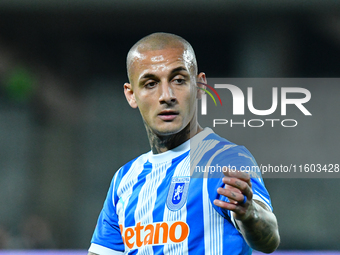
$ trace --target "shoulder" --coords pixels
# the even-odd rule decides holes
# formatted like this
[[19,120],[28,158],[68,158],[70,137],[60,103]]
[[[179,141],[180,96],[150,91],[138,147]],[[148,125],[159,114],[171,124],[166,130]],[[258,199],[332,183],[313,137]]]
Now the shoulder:
[[221,172],[216,170],[224,167],[231,169],[239,170],[250,169],[257,172],[257,162],[253,156],[246,147],[234,143],[214,133],[210,128],[209,131],[200,142],[196,144],[191,153],[195,167],[195,175],[198,170],[202,171],[202,169],[212,173],[214,178],[220,178]]
[[[252,155],[246,147],[242,145],[239,145],[224,138],[213,132],[210,128],[205,128],[208,130],[207,134],[198,145],[196,149],[199,147],[204,147],[204,151],[205,153],[210,152],[209,154],[211,154],[215,156],[215,157],[221,154],[223,155],[227,155],[237,157],[242,157],[250,159],[248,160],[253,160],[253,156]],[[212,146],[203,146],[209,143]]]

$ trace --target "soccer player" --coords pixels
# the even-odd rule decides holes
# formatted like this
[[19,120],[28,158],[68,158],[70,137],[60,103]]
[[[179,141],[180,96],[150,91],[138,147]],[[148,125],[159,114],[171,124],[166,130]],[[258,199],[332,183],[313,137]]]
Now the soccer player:
[[[88,255],[151,254],[192,254],[196,255],[211,254],[251,254],[253,249],[268,253],[273,252],[279,244],[279,235],[276,217],[273,213],[269,195],[260,176],[253,177],[248,172],[234,171],[224,166],[232,166],[238,169],[245,166],[252,167],[258,164],[247,149],[218,136],[209,128],[202,128],[197,121],[196,100],[201,99],[206,78],[204,73],[198,73],[195,55],[191,45],[181,37],[166,33],[154,33],[143,38],[130,49],[127,58],[127,68],[129,83],[124,83],[124,92],[129,105],[134,108],[138,108],[142,116],[152,151],[140,156],[120,168],[113,177],[107,196],[91,241]],[[203,170],[212,166],[222,169],[219,178]]]

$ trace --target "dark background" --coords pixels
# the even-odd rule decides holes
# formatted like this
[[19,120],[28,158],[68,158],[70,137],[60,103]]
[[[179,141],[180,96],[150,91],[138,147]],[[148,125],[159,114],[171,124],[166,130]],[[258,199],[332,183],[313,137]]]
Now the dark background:
[[[204,71],[208,77],[340,77],[340,1],[237,1],[122,1],[90,0],[84,1],[0,0],[0,248],[21,249],[46,248],[71,249],[87,249],[113,173],[123,164],[150,149],[139,112],[128,107],[123,92],[123,85],[126,81],[125,58],[130,47],[143,36],[158,31],[175,33],[187,39],[195,49],[200,71]],[[274,210],[278,218],[282,242],[279,249],[297,249],[340,250],[339,237],[339,179],[292,179],[265,179],[266,185],[272,197]],[[337,130],[340,121],[335,121],[330,129],[325,123],[331,119],[339,120],[337,97],[340,91],[336,85],[312,90],[312,99],[322,92],[324,101],[312,107],[321,109],[313,121],[325,124],[305,126],[292,136],[284,136],[274,132],[272,136],[281,138],[271,143],[264,132],[239,138],[232,133],[229,139],[247,146],[257,158],[266,162],[267,153],[287,159],[291,155],[307,154],[312,158],[314,154],[323,152],[312,148],[331,145],[331,151],[336,155],[339,137]],[[308,132],[316,142],[309,143],[304,152],[294,145],[300,134]],[[292,141],[287,154],[279,144],[283,141]],[[332,163],[340,163],[339,158],[335,157]]]

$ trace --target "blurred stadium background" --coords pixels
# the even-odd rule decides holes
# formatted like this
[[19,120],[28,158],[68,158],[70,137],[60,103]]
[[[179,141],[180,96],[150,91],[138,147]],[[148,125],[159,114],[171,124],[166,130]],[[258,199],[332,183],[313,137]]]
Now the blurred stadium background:
[[[140,38],[150,33],[160,31],[175,33],[182,36],[192,44],[196,52],[200,71],[204,71],[208,77],[340,77],[340,1],[334,0],[229,1],[129,0],[0,0],[0,249],[87,249],[111,179],[115,171],[123,164],[149,149],[144,127],[138,112],[131,109],[126,102],[122,90],[126,78],[125,57],[130,47]],[[339,179],[266,179],[266,185],[272,197],[274,210],[278,218],[282,242],[279,250],[340,250],[339,194],[340,190]],[[331,116],[335,121],[331,129],[324,130],[321,125],[310,127],[318,137],[318,146],[328,147],[339,154],[338,144],[339,138],[339,115]],[[266,152],[275,150],[280,146],[274,143],[271,148],[259,146],[248,136],[243,142],[257,158],[266,159]],[[332,96],[339,97],[340,89],[334,86]],[[256,141],[267,138],[260,133]],[[313,153],[312,147],[310,151],[294,153]]]

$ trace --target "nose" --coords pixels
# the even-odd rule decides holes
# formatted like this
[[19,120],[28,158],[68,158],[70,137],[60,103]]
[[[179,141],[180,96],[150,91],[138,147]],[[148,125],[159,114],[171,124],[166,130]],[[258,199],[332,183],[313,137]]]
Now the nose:
[[176,102],[176,98],[173,89],[169,83],[164,83],[160,86],[161,90],[160,97],[159,99],[160,103],[173,104]]

